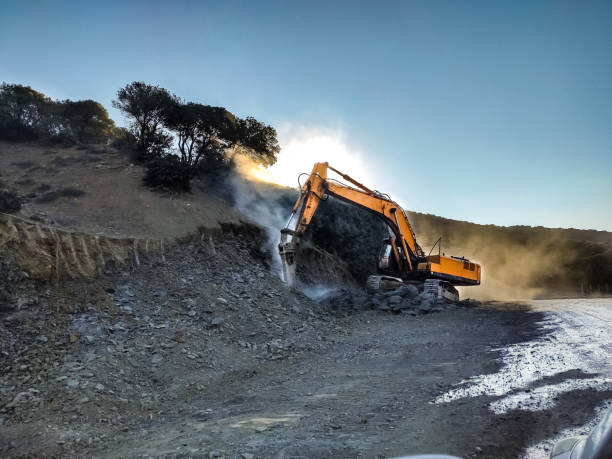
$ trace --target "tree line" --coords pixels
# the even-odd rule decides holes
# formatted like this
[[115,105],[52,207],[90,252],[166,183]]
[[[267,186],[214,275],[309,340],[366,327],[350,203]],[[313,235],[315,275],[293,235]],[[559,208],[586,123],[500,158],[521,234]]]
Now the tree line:
[[100,103],[90,100],[70,101],[72,100],[55,101],[30,87],[16,84],[1,83],[0,88],[0,138],[13,141],[37,140],[42,139],[56,143],[95,143],[107,140],[115,132],[115,123],[110,119],[106,110]]
[[47,142],[71,145],[79,143],[108,143],[117,148],[129,152],[133,160],[146,166],[145,185],[179,191],[189,191],[192,178],[198,175],[218,174],[232,169],[236,155],[244,155],[260,165],[273,165],[280,150],[276,130],[252,117],[239,118],[224,108],[184,100],[164,88],[140,82],[133,82],[119,89],[113,105],[129,119],[129,128],[117,127],[102,104],[92,100],[53,100],[28,86],[3,83],[0,87],[0,138],[13,141],[43,140]]

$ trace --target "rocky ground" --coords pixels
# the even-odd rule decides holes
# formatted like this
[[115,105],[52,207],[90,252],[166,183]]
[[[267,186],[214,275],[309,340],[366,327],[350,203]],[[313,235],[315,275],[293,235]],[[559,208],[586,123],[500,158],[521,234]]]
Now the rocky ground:
[[42,284],[31,280],[3,259],[0,298],[0,456],[5,457],[31,456],[178,457],[385,457],[410,453],[443,452],[468,457],[517,457],[525,448],[571,426],[584,424],[602,400],[612,397],[612,391],[576,390],[560,395],[556,407],[537,411],[514,410],[497,415],[488,408],[497,396],[488,394],[438,404],[435,399],[475,375],[494,373],[499,367],[502,348],[547,334],[539,325],[543,314],[520,308],[470,304],[434,306],[407,290],[386,296],[383,304],[401,305],[386,311],[370,309],[379,300],[354,292],[338,292],[319,304],[298,291],[288,290],[267,268],[267,259],[254,248],[253,234],[236,231],[231,234],[187,242],[173,248],[163,259],[142,260],[141,266],[114,268],[95,280]]

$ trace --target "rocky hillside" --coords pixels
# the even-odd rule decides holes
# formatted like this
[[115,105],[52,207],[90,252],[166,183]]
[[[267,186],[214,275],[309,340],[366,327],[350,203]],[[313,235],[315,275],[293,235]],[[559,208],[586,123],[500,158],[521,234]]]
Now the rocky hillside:
[[143,258],[140,267],[109,270],[94,279],[65,281],[58,284],[34,281],[3,257],[0,276],[5,289],[1,299],[0,334],[1,340],[0,415],[3,455],[73,455],[106,447],[126,432],[132,432],[163,419],[182,417],[186,411],[203,419],[221,416],[222,412],[189,403],[199,393],[219,390],[260,371],[271,361],[287,359],[305,352],[322,352],[327,345],[317,338],[329,325],[320,307],[299,292],[288,291],[266,267],[266,260],[255,248],[262,242],[256,229],[249,231],[242,227],[224,227],[225,231],[176,246],[162,261],[157,257]]

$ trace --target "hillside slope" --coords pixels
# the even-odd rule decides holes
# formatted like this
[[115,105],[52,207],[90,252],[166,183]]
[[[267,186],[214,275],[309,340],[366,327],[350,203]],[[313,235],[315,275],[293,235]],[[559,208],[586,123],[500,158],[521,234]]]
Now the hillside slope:
[[92,145],[68,148],[47,146],[36,143],[20,143],[0,142],[0,179],[27,199],[19,215],[66,228],[109,236],[163,239],[175,239],[195,233],[199,227],[218,229],[220,223],[239,223],[243,216],[220,199],[195,188],[193,192],[181,195],[162,194],[142,186],[143,168],[130,163],[126,154],[103,145]]

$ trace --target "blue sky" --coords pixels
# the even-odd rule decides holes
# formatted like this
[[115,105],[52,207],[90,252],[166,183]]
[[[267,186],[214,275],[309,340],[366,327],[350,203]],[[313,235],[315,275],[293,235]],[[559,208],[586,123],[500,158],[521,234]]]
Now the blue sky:
[[38,2],[18,1],[0,3],[0,80],[28,84],[54,98],[96,99],[109,109],[111,116],[121,124],[121,117],[110,105],[118,88],[136,79],[158,84],[187,99],[226,107],[239,116],[252,115],[279,128],[283,145],[298,142],[310,133],[332,137],[348,155],[328,154],[342,162],[338,167],[399,200],[406,208],[464,220],[505,225],[519,224],[612,230],[612,2],[519,1],[513,2],[384,2]]

